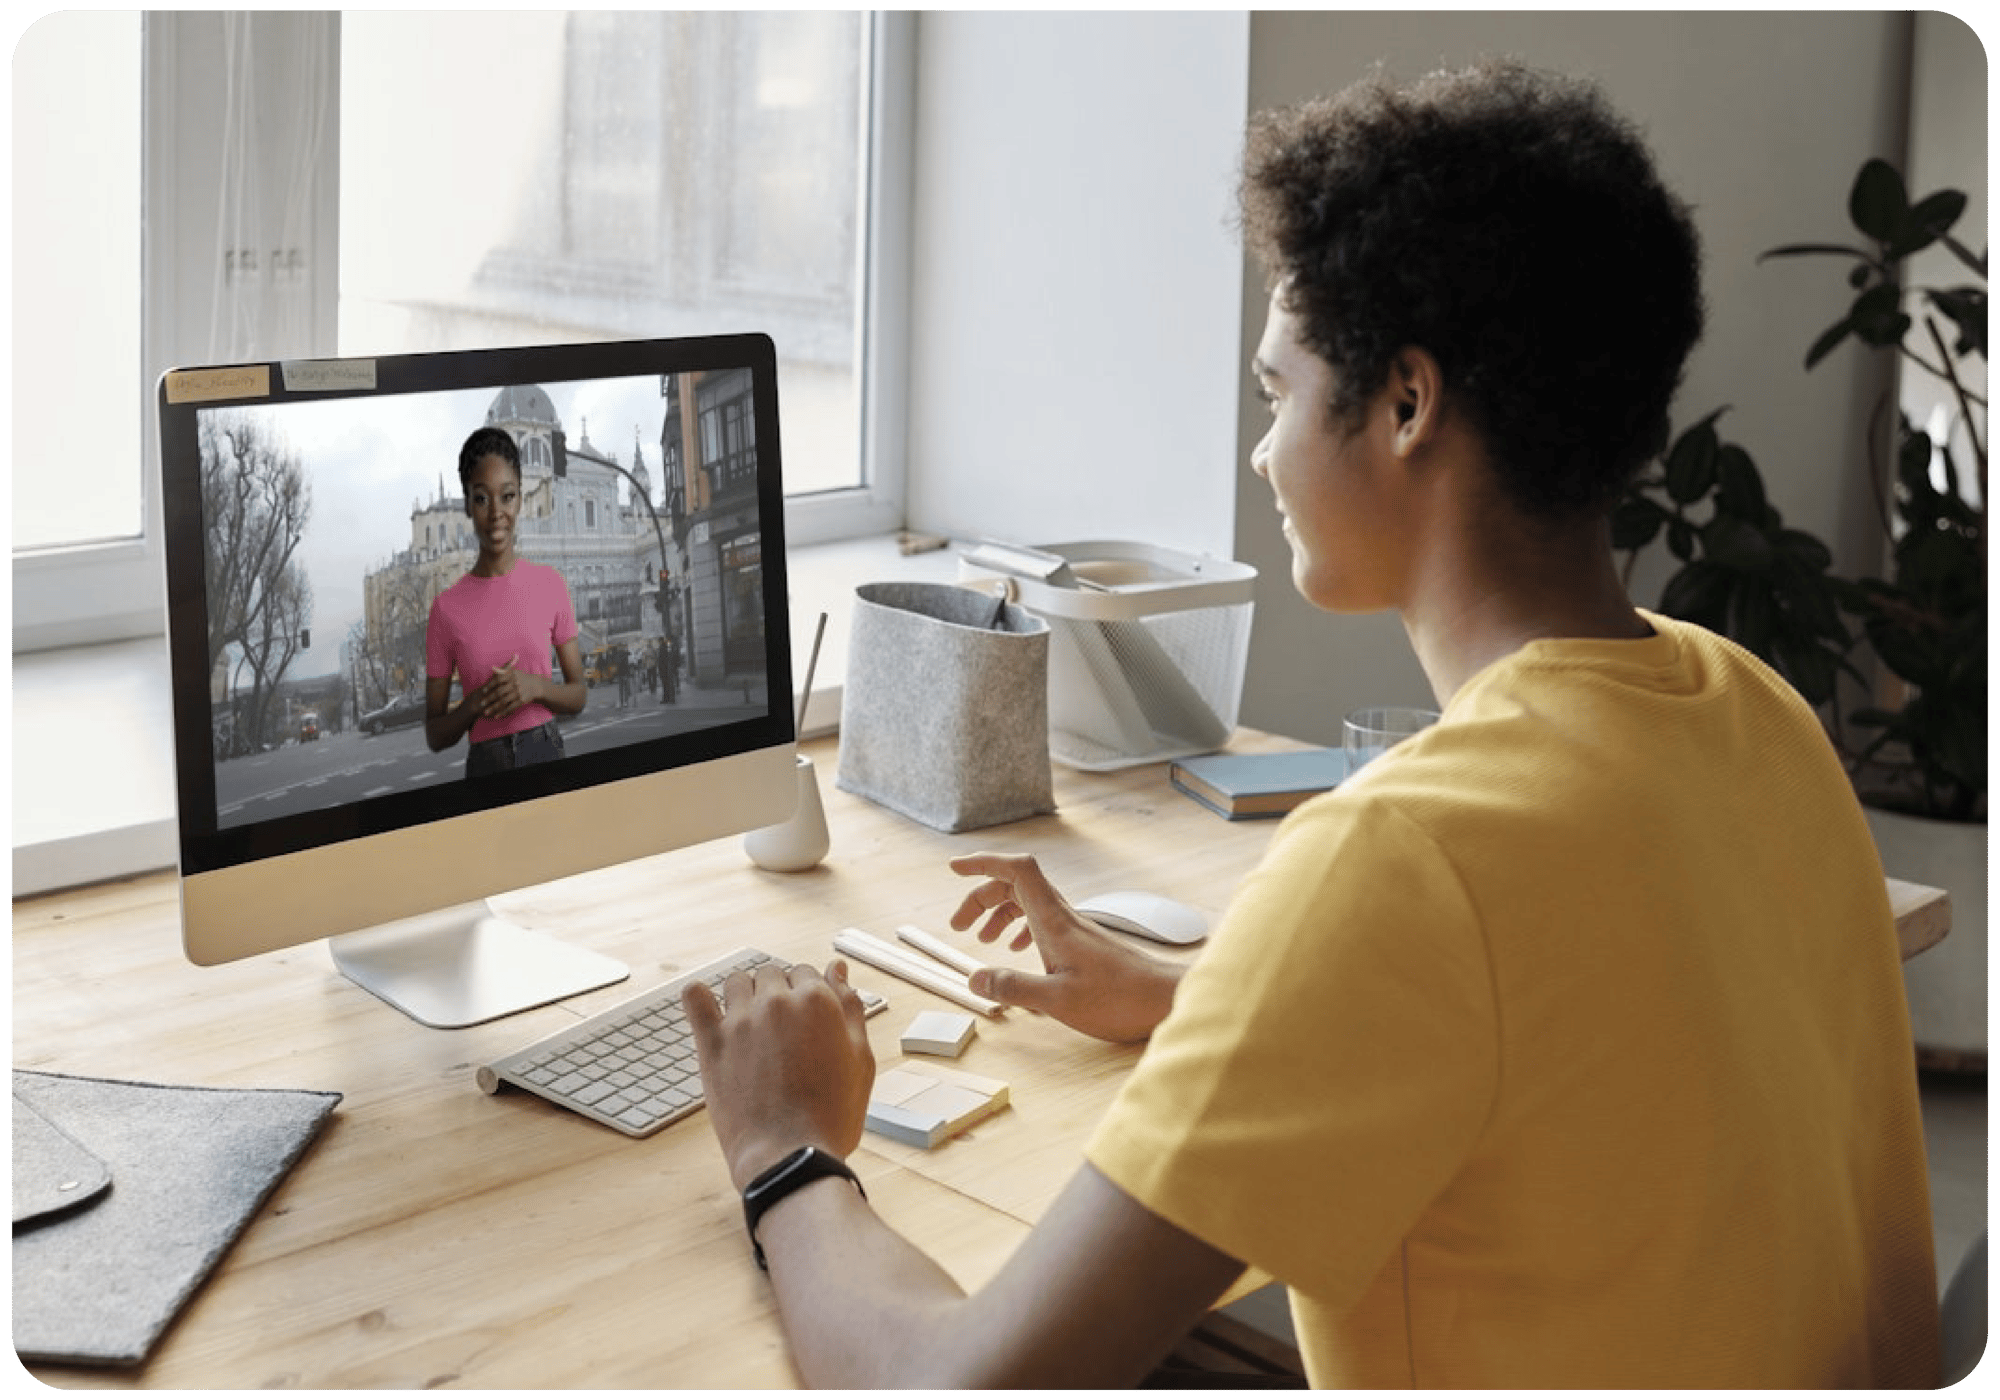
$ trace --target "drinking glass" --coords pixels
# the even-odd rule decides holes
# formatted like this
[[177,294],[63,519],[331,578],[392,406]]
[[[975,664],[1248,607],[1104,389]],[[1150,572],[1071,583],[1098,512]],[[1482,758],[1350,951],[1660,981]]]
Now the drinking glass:
[[1398,742],[1437,722],[1440,717],[1439,712],[1409,707],[1368,707],[1353,711],[1344,719],[1343,730],[1348,774],[1353,774]]

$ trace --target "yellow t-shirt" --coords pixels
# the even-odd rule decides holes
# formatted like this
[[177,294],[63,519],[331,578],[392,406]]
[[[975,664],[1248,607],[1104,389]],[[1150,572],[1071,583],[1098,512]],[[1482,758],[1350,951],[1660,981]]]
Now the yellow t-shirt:
[[1842,770],[1811,713],[1784,683],[1730,642],[1649,614],[1657,635],[1640,641],[1538,641],[1482,671],[1452,699],[1441,722],[1286,818],[1262,864],[1245,882],[1088,1150],[1095,1166],[1155,1213],[1288,1284],[1303,1354],[1315,1385],[1458,1387],[1935,1385],[1936,1291],[1924,1150],[1898,952],[1879,860]]

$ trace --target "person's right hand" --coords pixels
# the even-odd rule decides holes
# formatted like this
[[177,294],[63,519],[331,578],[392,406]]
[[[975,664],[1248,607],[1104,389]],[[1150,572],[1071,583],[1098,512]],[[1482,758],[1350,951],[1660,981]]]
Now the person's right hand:
[[1181,966],[1144,954],[1076,912],[1055,889],[1032,856],[980,853],[952,859],[950,869],[961,875],[984,877],[949,920],[956,931],[974,927],[979,942],[993,942],[1019,920],[1009,946],[1018,952],[1033,942],[1045,970],[1040,974],[1002,968],[983,969],[969,978],[972,991],[999,1002],[1047,1014],[1079,1031],[1106,1041],[1144,1041],[1169,1011]]
[[706,983],[692,980],[682,992],[682,1004],[696,1042],[710,1120],[737,1189],[799,1146],[817,1146],[843,1159],[853,1152],[861,1137],[875,1071],[860,998],[847,981],[845,962],[836,958],[824,975],[809,966],[772,965],[730,974],[725,987],[726,1008]]

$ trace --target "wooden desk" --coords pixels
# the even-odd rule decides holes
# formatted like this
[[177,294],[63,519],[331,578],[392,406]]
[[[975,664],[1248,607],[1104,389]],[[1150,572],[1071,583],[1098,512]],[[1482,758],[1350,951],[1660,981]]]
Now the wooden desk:
[[1889,877],[1886,883],[1896,923],[1900,951],[1904,962],[1942,941],[1948,934],[1951,924],[1952,907],[1948,891],[1916,884]]
[[[983,831],[945,836],[837,790],[833,744],[812,743],[834,847],[822,868],[790,876],[755,869],[732,838],[495,900],[509,917],[627,961],[631,980],[572,1001],[456,1032],[423,1028],[344,980],[321,942],[215,968],[194,968],[181,956],[176,881],[166,872],[20,903],[14,909],[14,1066],[25,1069],[197,1085],[333,1089],[345,1096],[329,1124],[138,1373],[37,1366],[50,1384],[170,1387],[770,1387],[796,1384],[762,1277],[750,1264],[739,1207],[704,1115],[635,1142],[520,1092],[485,1097],[473,1083],[474,1066],[744,942],[823,965],[836,930],[852,925],[888,938],[905,921],[975,948],[946,923],[969,884],[945,868],[950,856],[982,849],[1033,851],[1066,891],[1155,888],[1216,914],[1270,837],[1269,824],[1224,822],[1171,789],[1159,765],[1103,775],[1056,769],[1057,815]],[[1097,1043],[1018,1011],[981,1024],[960,1065],[1011,1084],[1010,1109],[930,1153],[868,1135],[853,1161],[879,1211],[972,1286],[989,1277],[1077,1167],[1085,1138],[1138,1052]],[[878,1063],[900,1060],[899,1033],[918,1010],[950,1004],[862,966],[854,980],[887,994],[891,1007],[869,1023]],[[980,956],[1031,967],[1034,955],[995,948]]]
[[[322,943],[215,968],[193,968],[180,955],[176,882],[159,873],[14,906],[14,1065],[63,1073],[217,1086],[334,1089],[346,1096],[327,1127],[138,1373],[37,1366],[38,1378],[60,1386],[391,1388],[452,1387],[776,1387],[796,1384],[762,1276],[750,1265],[737,1201],[703,1116],[635,1142],[524,1094],[481,1095],[474,1066],[743,942],[823,964],[834,932],[850,924],[886,936],[906,921],[953,939],[946,921],[968,884],[945,869],[949,856],[980,849],[1029,850],[1071,894],[1135,886],[1175,895],[1216,915],[1269,839],[1270,823],[1226,823],[1171,789],[1159,765],[1103,775],[1056,769],[1057,815],[954,837],[934,832],[835,789],[833,745],[813,744],[834,847],[825,866],[796,876],[754,869],[731,839],[495,900],[510,917],[628,961],[629,983],[479,1027],[444,1032],[418,1026],[338,976]],[[1011,1108],[932,1153],[867,1135],[853,1162],[883,1216],[973,1287],[991,1275],[1075,1169],[1086,1137],[1136,1055],[1018,1012],[981,1024],[962,1066],[1012,1085]],[[915,1011],[948,1003],[861,967],[855,978],[888,994],[892,1006],[869,1024],[879,1063],[899,1060],[898,1036]],[[1939,901],[1920,892],[1899,901],[1899,917],[1933,920]],[[1243,734],[1237,748],[1285,747],[1284,741]],[[981,956],[1033,964],[1000,948]]]

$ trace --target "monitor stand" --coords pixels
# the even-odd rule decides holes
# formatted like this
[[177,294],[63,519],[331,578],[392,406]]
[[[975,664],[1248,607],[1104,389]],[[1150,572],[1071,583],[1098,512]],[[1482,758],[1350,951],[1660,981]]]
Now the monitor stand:
[[426,1026],[449,1029],[474,1025],[618,982],[630,974],[626,964],[499,919],[483,900],[328,938],[329,947],[338,970],[353,982]]

